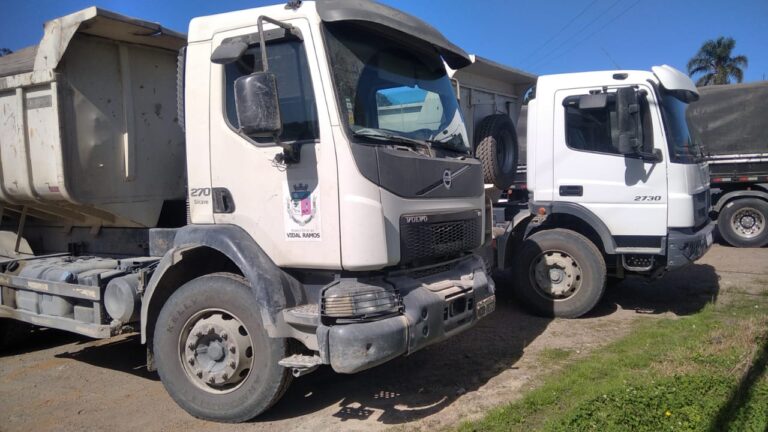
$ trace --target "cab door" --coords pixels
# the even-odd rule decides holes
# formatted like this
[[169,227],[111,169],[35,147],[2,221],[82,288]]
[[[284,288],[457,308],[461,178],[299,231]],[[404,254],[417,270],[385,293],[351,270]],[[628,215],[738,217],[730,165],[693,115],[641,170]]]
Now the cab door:
[[300,147],[300,162],[285,164],[279,157],[283,150],[273,138],[250,137],[240,130],[234,96],[234,80],[262,69],[261,50],[256,26],[218,33],[213,38],[212,50],[236,37],[248,43],[248,48],[238,61],[223,65],[211,63],[210,162],[214,220],[218,224],[232,224],[243,228],[279,267],[329,269],[340,268],[340,261],[337,168],[328,112],[322,91],[323,85],[309,24],[304,18],[286,21],[300,30],[301,38],[265,24],[266,43],[269,71],[276,75],[283,129],[279,138],[282,143],[297,143]]
[[[618,152],[618,126],[617,122],[615,88],[608,88],[605,106],[601,107],[579,106],[579,98],[583,95],[603,92],[601,88],[560,90],[555,94],[553,170],[554,200],[582,206],[594,214],[607,226],[619,246],[661,248],[661,238],[667,234],[667,167],[665,161],[657,162],[645,161],[636,155],[626,156]],[[665,149],[658,110],[651,89],[641,85],[640,100],[644,151],[651,152],[657,147],[665,155]],[[651,236],[640,241],[637,236]],[[653,237],[658,237],[659,242],[651,241]]]

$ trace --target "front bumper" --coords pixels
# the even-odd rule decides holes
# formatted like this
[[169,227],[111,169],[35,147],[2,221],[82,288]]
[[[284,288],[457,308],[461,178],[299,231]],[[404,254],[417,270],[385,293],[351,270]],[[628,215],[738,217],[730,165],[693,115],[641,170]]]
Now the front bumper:
[[668,243],[667,270],[672,270],[683,267],[694,262],[703,256],[709,249],[713,242],[713,231],[715,227],[715,222],[711,221],[697,232],[690,234],[671,229],[668,238]]
[[[393,273],[386,278],[395,287],[402,297],[403,313],[376,321],[317,327],[317,337],[328,342],[319,344],[327,350],[320,355],[326,358],[335,371],[341,373],[354,373],[376,366],[401,355],[406,355],[459,333],[471,327],[495,308],[494,284],[487,274],[482,259],[474,255],[449,263],[445,263],[429,268]],[[431,271],[435,274],[420,277]]]

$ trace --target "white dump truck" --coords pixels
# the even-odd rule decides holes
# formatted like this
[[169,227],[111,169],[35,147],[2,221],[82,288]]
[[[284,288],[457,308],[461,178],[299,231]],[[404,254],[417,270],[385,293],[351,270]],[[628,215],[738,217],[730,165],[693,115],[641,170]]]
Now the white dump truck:
[[[473,156],[465,125],[443,61],[458,70],[472,60],[431,26],[413,17],[375,2],[328,0],[284,4],[198,18],[190,23],[188,37],[154,24],[91,8],[47,22],[40,44],[0,59],[0,205],[2,210],[0,324],[7,332],[13,320],[101,338],[138,331],[148,350],[148,368],[156,370],[174,401],[194,416],[226,422],[244,421],[264,412],[282,396],[291,379],[327,364],[340,373],[354,373],[413,352],[470,328],[495,308],[494,285],[477,253],[486,233],[482,166]],[[393,113],[392,105],[416,104]]]
[[[629,275],[658,277],[668,270],[680,268],[700,258],[711,247],[714,224],[709,220],[710,198],[708,166],[691,135],[685,117],[687,104],[698,99],[698,91],[688,76],[668,66],[653,67],[651,71],[606,71],[552,75],[538,77],[479,58],[472,65],[452,73],[459,89],[472,88],[472,93],[461,91],[461,105],[468,123],[474,124],[473,140],[478,157],[485,161],[484,181],[506,192],[501,200],[498,193],[488,193],[493,202],[496,255],[493,260],[499,270],[511,270],[511,283],[498,289],[511,289],[529,310],[545,316],[578,317],[590,311],[602,297],[608,277],[619,279]],[[527,106],[520,107],[523,93],[535,83]]]

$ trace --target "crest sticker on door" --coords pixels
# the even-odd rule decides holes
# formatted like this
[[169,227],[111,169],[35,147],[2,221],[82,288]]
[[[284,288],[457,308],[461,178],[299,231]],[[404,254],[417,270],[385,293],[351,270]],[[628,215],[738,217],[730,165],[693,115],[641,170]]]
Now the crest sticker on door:
[[321,228],[319,206],[319,187],[311,187],[309,182],[300,182],[284,183],[284,189],[285,211],[285,238],[289,241],[321,241]]

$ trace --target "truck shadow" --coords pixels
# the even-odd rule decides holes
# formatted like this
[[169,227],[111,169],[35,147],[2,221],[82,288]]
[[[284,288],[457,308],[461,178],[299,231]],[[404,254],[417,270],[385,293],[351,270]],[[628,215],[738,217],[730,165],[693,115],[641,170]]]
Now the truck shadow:
[[21,324],[16,331],[23,332],[14,337],[10,347],[6,347],[4,350],[0,351],[0,358],[9,356],[20,355],[48,349],[82,340],[88,340],[88,338],[69,332],[59,330],[29,326]]
[[89,339],[84,340],[81,349],[69,351],[55,355],[56,358],[71,359],[86,363],[90,365],[130,374],[155,381],[159,381],[158,374],[148,371],[146,367],[146,349],[140,342],[139,334],[133,334],[100,341],[93,341]]
[[365,420],[376,417],[378,422],[385,424],[403,424],[424,418],[439,412],[452,404],[464,393],[475,391],[506,369],[514,369],[525,348],[545,330],[551,320],[528,315],[503,296],[497,304],[497,311],[466,332],[438,344],[364,372],[353,375],[337,374],[327,367],[294,381],[286,394],[271,410],[253,421],[266,422],[297,417],[319,411],[336,404],[339,409],[331,415],[344,421]]
[[662,278],[655,280],[648,280],[640,278],[628,278],[618,283],[609,285],[602,300],[586,317],[595,317],[608,315],[620,308],[626,310],[634,310],[641,314],[660,314],[670,312],[679,316],[689,315],[700,311],[708,304],[716,302],[720,291],[719,278],[714,267],[704,264],[693,264],[681,269],[667,273]]

